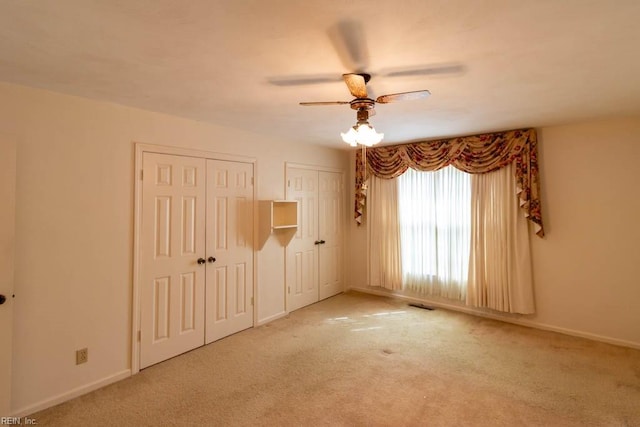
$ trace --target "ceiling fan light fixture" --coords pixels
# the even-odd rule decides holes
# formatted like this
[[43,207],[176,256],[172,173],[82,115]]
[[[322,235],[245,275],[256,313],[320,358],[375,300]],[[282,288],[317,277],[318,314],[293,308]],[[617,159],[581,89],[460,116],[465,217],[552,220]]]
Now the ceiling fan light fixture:
[[356,125],[351,128],[345,133],[341,133],[342,140],[355,148],[359,144],[370,147],[382,141],[384,134],[382,133],[377,133],[373,127],[367,121],[361,122],[359,121]]
[[356,128],[357,127],[353,126],[345,133],[341,133],[342,140],[350,145],[350,146],[355,147],[357,146],[357,133]]

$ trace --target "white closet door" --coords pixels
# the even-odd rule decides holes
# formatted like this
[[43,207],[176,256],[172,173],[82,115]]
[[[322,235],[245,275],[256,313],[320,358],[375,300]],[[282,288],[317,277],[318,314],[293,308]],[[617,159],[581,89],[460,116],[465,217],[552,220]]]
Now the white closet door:
[[337,294],[343,291],[342,252],[343,243],[342,236],[343,212],[343,181],[341,173],[319,171],[319,238],[322,243],[319,246],[319,299],[324,299]]
[[207,160],[207,217],[206,222],[207,236],[206,325],[206,344],[253,326],[254,319],[253,304],[253,211],[254,207],[253,188],[253,164],[214,160]]
[[16,145],[12,139],[6,139],[0,135],[0,267],[0,294],[6,299],[0,308],[0,416],[10,416],[11,402],[12,330],[12,323],[14,267],[14,241],[15,205]]
[[204,344],[205,240],[205,159],[150,153],[143,153],[143,178],[141,252],[141,368],[160,362]]
[[287,200],[298,200],[298,227],[295,235],[287,247],[286,266],[287,294],[287,310],[292,311],[318,301],[318,244],[316,244],[318,236],[318,172],[315,170],[287,167]]

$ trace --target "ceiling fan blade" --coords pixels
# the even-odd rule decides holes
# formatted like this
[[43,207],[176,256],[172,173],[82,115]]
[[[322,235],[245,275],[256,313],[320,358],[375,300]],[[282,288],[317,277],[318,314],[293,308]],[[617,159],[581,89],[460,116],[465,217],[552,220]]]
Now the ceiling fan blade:
[[361,72],[367,70],[369,63],[369,55],[361,22],[350,20],[345,20],[340,22],[328,29],[328,34],[341,61],[347,70]]
[[367,98],[367,94],[366,83],[365,79],[363,75],[351,73],[349,74],[343,74],[343,78],[348,87],[350,92],[354,97],[359,98]]
[[453,64],[443,64],[405,68],[398,68],[383,70],[379,74],[389,77],[416,76],[456,75],[463,74],[466,70],[464,66],[459,64]]
[[376,99],[376,103],[387,103],[399,101],[405,101],[422,99],[427,98],[431,93],[427,90],[422,90],[420,91],[415,91],[384,95],[380,96]]
[[306,85],[327,83],[331,83],[340,81],[340,79],[334,74],[330,75],[320,75],[277,77],[268,78],[268,82],[273,85],[278,86],[291,86]]
[[303,106],[316,106],[335,105],[339,105],[350,104],[350,102],[346,101],[329,101],[325,102],[300,102],[299,104]]

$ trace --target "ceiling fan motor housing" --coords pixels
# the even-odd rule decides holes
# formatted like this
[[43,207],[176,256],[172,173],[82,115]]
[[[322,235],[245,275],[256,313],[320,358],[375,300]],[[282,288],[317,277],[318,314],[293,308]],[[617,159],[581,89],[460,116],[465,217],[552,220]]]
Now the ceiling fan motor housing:
[[350,102],[350,106],[352,109],[360,111],[361,110],[369,110],[374,108],[375,106],[375,102],[373,99],[367,98],[357,98]]
[[365,73],[356,73],[359,75],[363,77],[365,82],[365,84],[369,82],[371,78],[371,74]]

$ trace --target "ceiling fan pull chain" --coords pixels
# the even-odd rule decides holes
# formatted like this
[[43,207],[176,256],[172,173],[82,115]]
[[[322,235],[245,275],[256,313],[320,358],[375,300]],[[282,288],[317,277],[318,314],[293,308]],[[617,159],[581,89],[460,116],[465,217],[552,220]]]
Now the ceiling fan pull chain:
[[366,152],[367,146],[363,144],[362,143],[361,147],[362,166],[365,179],[363,181],[361,188],[364,192],[368,189],[367,178],[367,163]]

